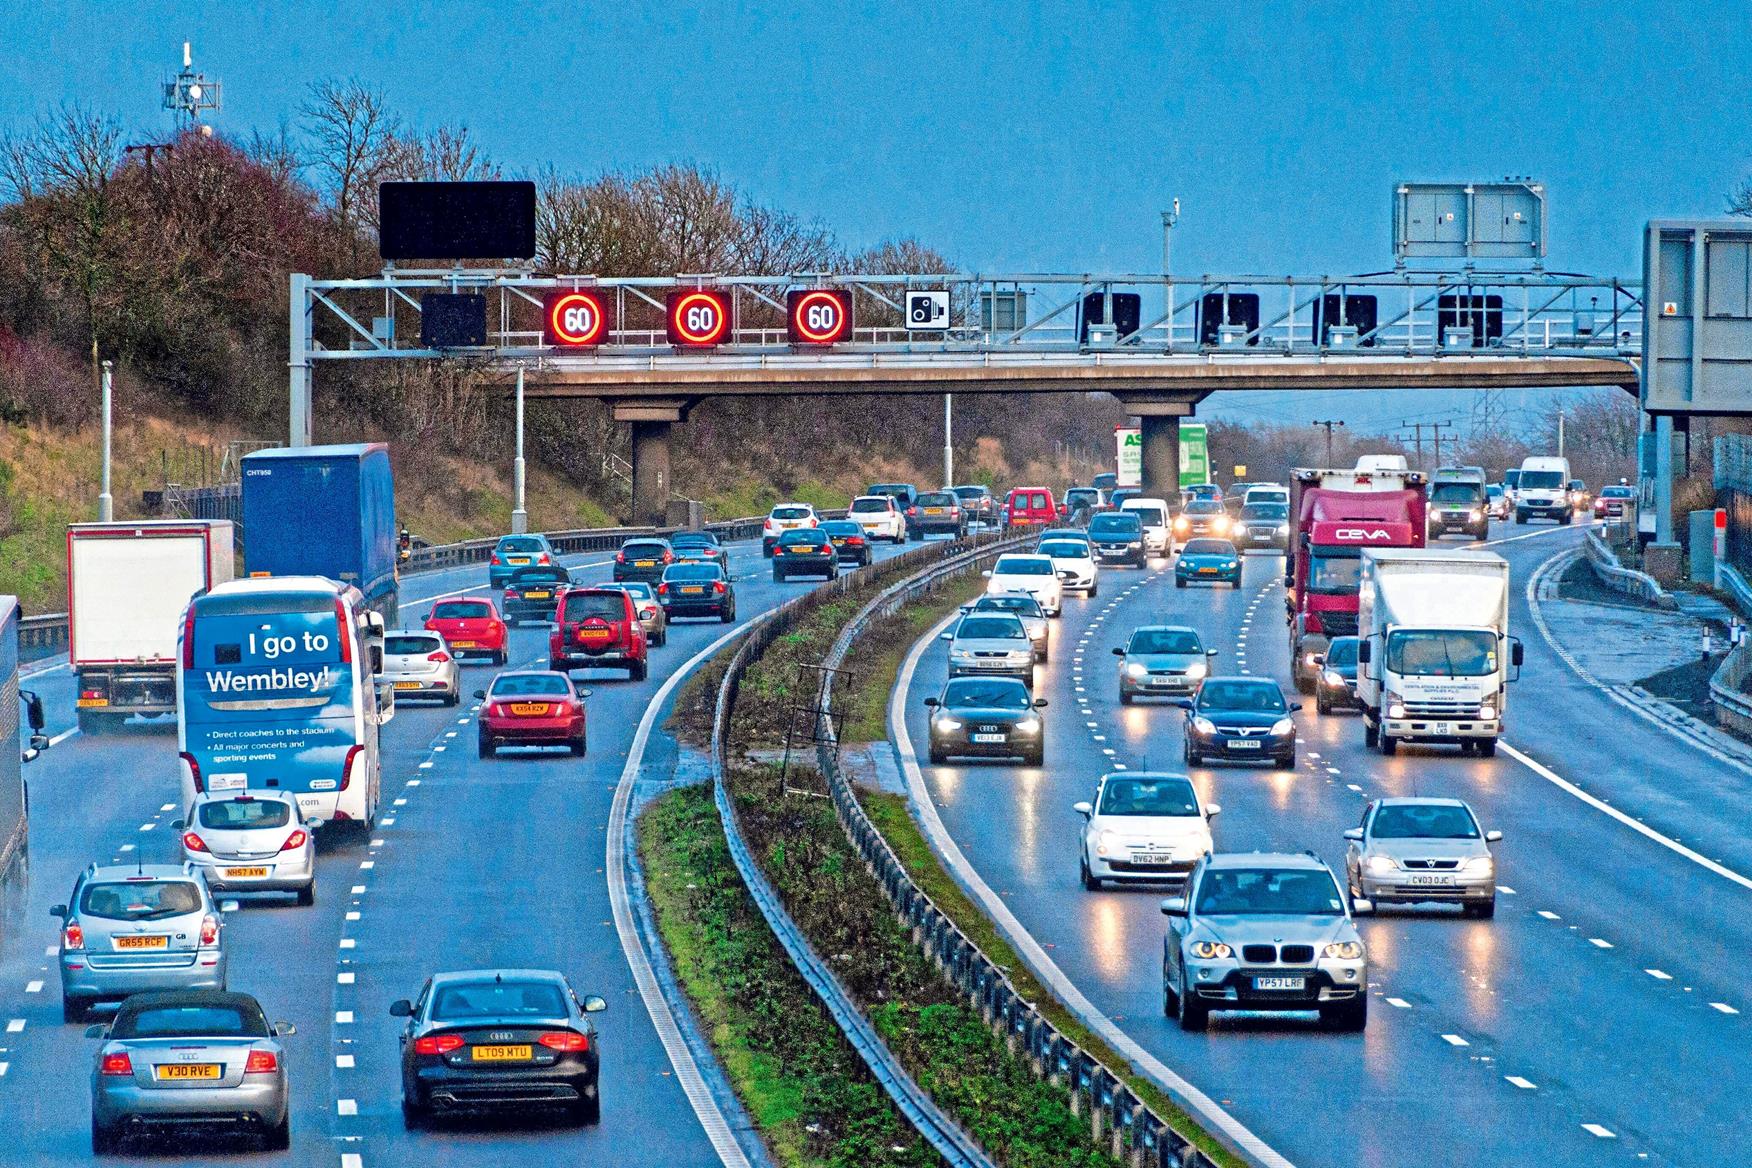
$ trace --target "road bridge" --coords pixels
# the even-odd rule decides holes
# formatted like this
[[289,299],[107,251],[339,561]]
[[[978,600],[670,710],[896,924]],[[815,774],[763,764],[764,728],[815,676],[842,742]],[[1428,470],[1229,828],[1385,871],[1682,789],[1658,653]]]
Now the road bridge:
[[602,278],[511,270],[387,270],[375,277],[337,281],[291,276],[291,443],[312,441],[312,371],[320,361],[467,359],[543,398],[601,398],[632,431],[634,522],[661,522],[667,499],[670,430],[705,398],[809,395],[1109,392],[1142,420],[1145,486],[1178,483],[1178,422],[1213,392],[1243,390],[1523,388],[1614,385],[1637,391],[1643,309],[1639,285],[1616,279],[1532,271],[1391,272],[1349,277],[1207,276],[1188,278],[1135,274],[819,274]]

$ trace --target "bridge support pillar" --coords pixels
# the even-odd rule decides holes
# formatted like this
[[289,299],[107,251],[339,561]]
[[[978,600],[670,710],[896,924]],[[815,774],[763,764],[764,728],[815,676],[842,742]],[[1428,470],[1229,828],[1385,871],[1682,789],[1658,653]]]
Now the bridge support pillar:
[[1177,504],[1179,496],[1179,417],[1143,415],[1140,419],[1142,486],[1145,496],[1167,499],[1172,507]]
[[667,399],[641,400],[624,399],[614,402],[613,413],[615,420],[631,424],[632,501],[631,522],[636,526],[662,527],[666,522],[668,505],[673,489],[670,453],[671,426],[684,420],[692,401]]

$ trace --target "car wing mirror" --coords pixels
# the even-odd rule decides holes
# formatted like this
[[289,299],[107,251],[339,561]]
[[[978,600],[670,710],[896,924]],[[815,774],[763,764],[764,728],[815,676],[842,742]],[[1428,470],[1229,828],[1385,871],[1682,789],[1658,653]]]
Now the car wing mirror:
[[109,1025],[104,1023],[96,1023],[88,1026],[84,1032],[84,1036],[89,1039],[105,1039],[109,1032]]
[[487,695],[485,690],[476,690],[473,695],[475,699],[484,701]]
[[1345,840],[1350,841],[1361,842],[1364,837],[1363,829],[1359,827],[1346,829],[1342,834]]
[[1372,663],[1372,642],[1366,639],[1359,641],[1357,648],[1357,656],[1359,665],[1366,665]]
[[1213,657],[1218,655],[1218,649],[1214,648],[1208,648],[1204,650],[1206,657]]
[[587,995],[582,999],[581,1008],[586,1013],[596,1013],[605,1011],[608,1007],[605,999],[597,995]]
[[1205,806],[1205,815],[1208,819],[1214,817],[1221,813],[1223,807],[1219,804],[1213,803]]
[[423,619],[428,622],[435,620],[435,610],[433,611],[428,611],[425,615]]
[[1374,902],[1365,898],[1356,898],[1352,900],[1351,908],[1353,915],[1372,915],[1375,910]]
[[1503,833],[1499,830],[1486,831],[1484,838],[1487,843],[1493,843],[1500,842],[1503,838]]
[[936,708],[939,704],[939,700],[935,697],[926,697],[923,701],[923,705],[928,708]]
[[1091,803],[1086,801],[1080,801],[1073,804],[1073,810],[1086,818],[1090,817],[1093,813],[1093,807]]
[[296,1034],[297,1029],[294,1023],[285,1020],[275,1021],[272,1028],[274,1036],[278,1038],[290,1037]]
[[399,999],[392,1002],[389,1008],[389,1012],[392,1017],[411,1017],[413,1013],[412,1003],[406,999]]
[[1114,656],[1123,658],[1126,654],[1125,648],[1115,647],[1111,651]]
[[1048,699],[1042,697],[1034,700],[1033,705],[1034,708],[1041,709],[1046,708],[1049,704]]
[[1177,700],[1174,704],[1178,707],[1184,710],[1190,711],[1194,709],[1194,702],[1189,699],[1183,698]]
[[42,731],[45,726],[45,721],[42,703],[39,695],[32,691],[21,691],[20,696],[24,706],[27,724],[33,733]]
[[1522,666],[1524,662],[1524,644],[1518,639],[1514,639],[1511,643],[1510,653],[1512,665],[1518,668]]
[[1187,902],[1185,897],[1171,897],[1163,900],[1160,905],[1160,910],[1163,915],[1173,917],[1186,917],[1188,910]]
[[66,918],[68,911],[68,906],[64,904],[57,904],[50,907],[49,911],[49,915],[56,918]]
[[1294,712],[1300,711],[1303,708],[1303,704],[1299,702],[1289,703],[1288,707],[1289,711]]
[[984,570],[981,574],[982,578],[986,578],[987,579],[991,578],[992,574],[991,570]]
[[945,632],[939,635],[939,639],[943,641],[953,641],[953,632]]

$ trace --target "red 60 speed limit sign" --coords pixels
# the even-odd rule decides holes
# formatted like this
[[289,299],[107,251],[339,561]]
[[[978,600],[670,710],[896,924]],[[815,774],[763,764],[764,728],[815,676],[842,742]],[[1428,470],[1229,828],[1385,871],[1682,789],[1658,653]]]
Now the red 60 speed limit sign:
[[699,288],[673,291],[667,297],[667,333],[669,343],[674,346],[693,347],[713,346],[722,343],[728,334],[730,325],[730,306],[728,296],[714,289]]
[[847,339],[852,332],[852,307],[850,293],[835,289],[814,289],[790,292],[787,296],[787,328],[789,341],[794,345],[828,345]]
[[575,290],[549,292],[544,298],[544,344],[556,347],[577,347],[598,345],[606,342],[609,332],[609,315],[605,299],[596,290]]

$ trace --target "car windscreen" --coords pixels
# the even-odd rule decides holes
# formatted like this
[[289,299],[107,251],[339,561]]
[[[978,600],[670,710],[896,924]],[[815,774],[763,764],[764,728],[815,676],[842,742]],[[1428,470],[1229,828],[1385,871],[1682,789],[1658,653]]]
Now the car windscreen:
[[1225,508],[1222,502],[1215,499],[1200,497],[1195,497],[1187,503],[1184,509],[1187,514],[1195,516],[1225,514]]
[[1188,629],[1163,629],[1139,629],[1133,633],[1126,652],[1134,654],[1202,654],[1203,648],[1198,633]]
[[432,619],[441,620],[464,619],[483,619],[492,616],[491,606],[482,602],[452,601],[438,603],[433,610]]
[[1232,711],[1261,712],[1283,712],[1288,709],[1281,693],[1275,684],[1264,684],[1241,681],[1214,680],[1205,682],[1199,692],[1198,707]]
[[441,650],[443,646],[442,639],[434,635],[393,635],[385,637],[384,650],[386,655],[408,656],[433,653]]
[[1484,630],[1454,631],[1428,630],[1405,630],[1392,633],[1387,639],[1385,668],[1400,675],[1425,676],[1472,677],[1494,674],[1497,669],[1497,639],[1494,633]]
[[688,563],[673,566],[664,573],[663,582],[711,582],[723,580],[723,571],[716,563]]
[[1239,517],[1244,521],[1273,521],[1282,522],[1287,520],[1288,510],[1287,504],[1279,503],[1254,503],[1243,506]]
[[572,592],[565,597],[561,619],[568,622],[576,622],[596,617],[609,621],[619,621],[625,617],[625,594],[605,592]]
[[1050,559],[1035,557],[1016,557],[1006,556],[999,559],[993,570],[993,575],[1030,576],[1049,576],[1054,574],[1054,569]]
[[862,498],[854,500],[850,509],[850,513],[855,514],[888,513],[892,508],[892,501],[886,496],[878,498]]
[[971,615],[961,620],[955,635],[960,639],[1026,639],[1026,633],[1017,618],[1006,616],[983,616]]
[[1603,489],[1601,493],[1603,497],[1615,499],[1627,499],[1635,497],[1635,489],[1627,486],[1609,486]]
[[1480,498],[1481,489],[1476,483],[1450,482],[1438,482],[1431,487],[1429,497],[1430,502],[1455,504],[1475,502]]
[[1040,554],[1056,558],[1085,559],[1090,558],[1091,553],[1089,545],[1079,540],[1059,540],[1042,543],[1038,549]]
[[802,506],[782,506],[773,508],[771,512],[771,518],[782,520],[804,520],[813,516],[810,508]]
[[1026,709],[1032,704],[1026,685],[1011,679],[962,678],[949,681],[940,700],[942,706],[953,708],[975,707],[1018,710]]
[[975,603],[974,611],[995,611],[1012,613],[1018,616],[1044,617],[1043,611],[1036,600],[1029,594],[1016,594],[1012,595],[996,595],[984,597]]
[[203,803],[199,808],[197,818],[199,826],[216,830],[244,830],[274,828],[289,825],[292,817],[291,807],[279,799],[249,799],[245,798]]
[[566,570],[559,567],[534,567],[517,569],[512,575],[509,580],[513,585],[569,582],[570,577]]
[[432,1021],[452,1022],[473,1019],[528,1017],[533,1018],[562,1018],[568,1016],[563,990],[555,983],[508,980],[442,986],[436,991],[429,1015]]
[[1376,838],[1407,839],[1411,838],[1458,839],[1478,839],[1480,834],[1471,813],[1463,806],[1451,804],[1386,804],[1377,809],[1369,833]]
[[489,692],[490,701],[511,697],[532,696],[561,697],[570,696],[571,688],[565,677],[558,675],[536,674],[503,674],[495,680]]
[[214,1037],[266,1038],[271,1034],[266,1019],[260,1010],[229,1002],[189,1004],[158,1003],[130,1008],[126,1005],[119,1009],[107,1036],[112,1040],[141,1038]]
[[1325,870],[1254,868],[1216,868],[1207,870],[1199,886],[1196,910],[1201,915],[1239,914],[1244,915],[1340,915],[1343,911],[1343,903],[1334,879]]
[[1322,595],[1347,595],[1356,593],[1360,588],[1361,564],[1360,552],[1354,549],[1313,549],[1309,556],[1308,579],[1307,588],[1310,593]]
[[500,552],[525,553],[539,553],[545,550],[540,539],[533,537],[518,536],[502,538],[498,543],[496,550]]
[[191,880],[171,880],[133,880],[122,882],[94,882],[86,886],[76,911],[79,915],[104,919],[132,921],[155,920],[198,912],[203,904],[199,889]]
[[1104,786],[1098,811],[1103,815],[1122,815],[1190,817],[1200,814],[1196,797],[1190,782],[1177,778],[1133,779],[1110,779]]
[[1183,555],[1197,556],[1234,557],[1236,553],[1233,544],[1226,540],[1206,539],[1194,539],[1186,543],[1181,551]]
[[1065,503],[1070,506],[1086,505],[1090,506],[1099,505],[1100,495],[1098,491],[1091,488],[1073,488],[1065,492]]
[[1092,534],[1137,535],[1141,531],[1142,521],[1134,512],[1122,512],[1120,513],[1105,513],[1094,516],[1089,523],[1088,531]]
[[1521,473],[1519,487],[1526,489],[1551,490],[1564,488],[1566,484],[1563,472],[1552,470],[1528,470]]
[[1331,642],[1325,655],[1327,664],[1334,667],[1357,665],[1357,651],[1358,639],[1349,637],[1335,639]]
[[1490,484],[1485,488],[1487,497],[1494,499],[1502,497],[1503,491],[1503,487],[1499,484]]

